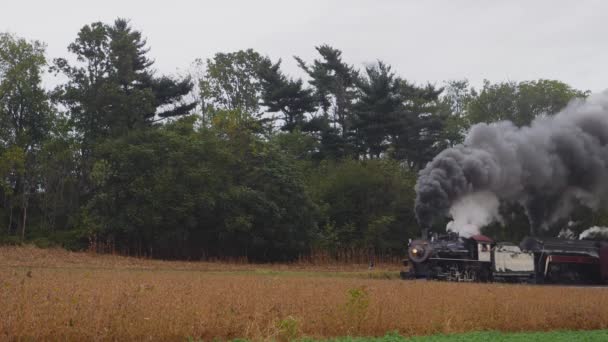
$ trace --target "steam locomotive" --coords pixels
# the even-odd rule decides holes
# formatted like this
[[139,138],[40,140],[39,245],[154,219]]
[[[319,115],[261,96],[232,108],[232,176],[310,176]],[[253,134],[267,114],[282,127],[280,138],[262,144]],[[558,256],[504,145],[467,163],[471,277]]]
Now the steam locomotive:
[[474,235],[470,237],[463,237],[452,231],[442,235],[431,234],[430,238],[411,241],[408,245],[408,260],[404,260],[405,266],[410,266],[408,271],[400,273],[403,279],[419,278],[463,282],[509,282],[565,284],[608,284],[608,242],[547,238],[527,237],[518,245],[507,242],[496,242],[484,235]]

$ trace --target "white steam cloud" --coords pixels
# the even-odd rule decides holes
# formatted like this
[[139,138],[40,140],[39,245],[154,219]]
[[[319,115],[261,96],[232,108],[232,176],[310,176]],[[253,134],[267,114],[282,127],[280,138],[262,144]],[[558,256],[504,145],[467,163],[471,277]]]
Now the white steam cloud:
[[455,202],[450,209],[449,212],[454,221],[449,222],[446,228],[452,231],[457,232],[462,236],[468,237],[480,233],[481,228],[493,222],[503,222],[499,212],[499,199],[493,192],[483,191],[466,195]]
[[594,226],[584,231],[579,235],[579,239],[590,239],[588,238],[595,239],[599,238],[602,239],[608,239],[608,227],[604,227]]

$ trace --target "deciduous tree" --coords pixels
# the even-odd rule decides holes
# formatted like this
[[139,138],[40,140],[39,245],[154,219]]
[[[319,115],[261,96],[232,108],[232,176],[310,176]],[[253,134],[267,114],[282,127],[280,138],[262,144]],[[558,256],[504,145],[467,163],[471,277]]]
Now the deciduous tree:
[[37,156],[48,133],[53,114],[47,94],[42,86],[41,75],[46,64],[44,44],[37,41],[30,41],[7,34],[0,34],[0,152],[3,171],[1,176],[5,178],[2,182],[5,195],[9,198],[7,205],[10,212],[9,232],[13,223],[12,216],[13,206],[18,206],[21,213],[18,220],[21,238],[25,237],[30,194],[38,189],[38,171]]
[[560,111],[573,99],[586,97],[589,93],[575,89],[562,82],[554,80],[540,80],[535,81],[490,83],[486,80],[478,96],[474,97],[470,102],[467,109],[467,115],[470,123],[493,122],[504,120],[509,120],[519,126],[529,125],[534,118],[543,115],[551,115]]

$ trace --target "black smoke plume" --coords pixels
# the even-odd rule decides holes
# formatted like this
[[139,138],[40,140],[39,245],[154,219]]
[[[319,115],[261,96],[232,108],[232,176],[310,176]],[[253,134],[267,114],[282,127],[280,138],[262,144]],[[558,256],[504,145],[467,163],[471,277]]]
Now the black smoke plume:
[[608,91],[585,99],[571,102],[562,112],[552,116],[537,117],[530,126],[518,127],[508,121],[489,124],[477,124],[471,128],[462,145],[442,151],[420,172],[416,187],[417,194],[415,211],[419,224],[424,228],[430,227],[436,218],[447,216],[454,204],[469,196],[480,192],[493,194],[501,201],[518,203],[523,206],[529,219],[532,234],[567,216],[576,205],[583,205],[596,210],[608,196]]

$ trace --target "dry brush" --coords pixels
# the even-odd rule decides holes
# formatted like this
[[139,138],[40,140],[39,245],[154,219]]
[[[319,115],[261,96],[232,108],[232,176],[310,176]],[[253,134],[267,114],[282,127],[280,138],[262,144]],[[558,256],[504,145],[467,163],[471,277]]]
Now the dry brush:
[[[406,336],[486,330],[517,331],[562,329],[608,329],[608,290],[599,288],[581,288],[478,284],[459,284],[331,277],[300,276],[275,274],[265,275],[243,272],[211,272],[205,267],[198,268],[161,267],[157,269],[130,267],[87,267],[81,262],[72,267],[64,263],[57,267],[51,265],[27,267],[25,259],[18,265],[14,264],[14,251],[0,250],[0,255],[5,257],[0,263],[0,339],[71,340],[120,340],[147,339],[182,340],[188,337],[207,340],[237,338],[285,340],[300,336],[323,337],[351,335],[383,335],[388,331],[398,331]],[[155,261],[146,261],[147,266],[154,267]],[[13,260],[10,266],[5,260]]]

